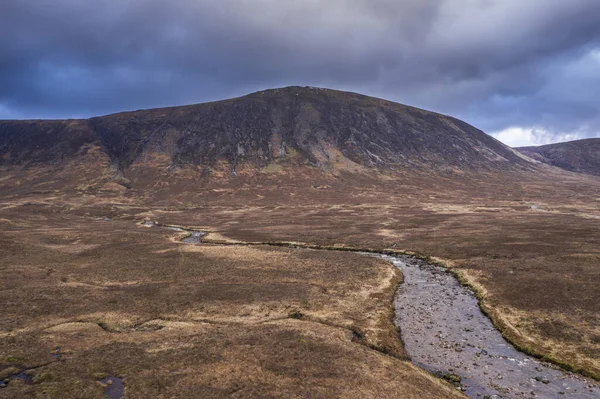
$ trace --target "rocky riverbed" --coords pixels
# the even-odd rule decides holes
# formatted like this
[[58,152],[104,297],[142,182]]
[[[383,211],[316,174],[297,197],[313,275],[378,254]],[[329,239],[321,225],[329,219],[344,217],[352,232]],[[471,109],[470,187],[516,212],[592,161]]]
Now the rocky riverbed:
[[471,398],[580,398],[595,399],[600,398],[600,384],[576,374],[570,373],[520,352],[505,340],[479,308],[477,299],[469,289],[463,286],[445,269],[414,258],[383,256],[400,268],[404,276],[404,282],[399,288],[395,302],[396,315],[395,322],[400,327],[403,341],[408,352],[415,364],[454,383]]

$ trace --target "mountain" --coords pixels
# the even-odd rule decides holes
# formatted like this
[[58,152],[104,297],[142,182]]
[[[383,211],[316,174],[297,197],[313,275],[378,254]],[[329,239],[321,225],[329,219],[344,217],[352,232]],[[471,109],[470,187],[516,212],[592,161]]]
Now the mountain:
[[32,175],[39,179],[43,170],[61,174],[66,179],[104,181],[112,180],[127,187],[142,184],[150,184],[157,175],[184,169],[203,177],[218,176],[234,176],[239,173],[253,174],[272,169],[329,172],[338,170],[353,171],[392,171],[407,170],[441,173],[457,171],[506,171],[532,168],[533,164],[527,158],[478,129],[455,118],[392,102],[353,93],[310,87],[290,87],[257,92],[243,97],[202,104],[128,112],[81,120],[29,121],[0,121],[0,167],[4,170],[39,171]]
[[600,176],[600,138],[593,138],[561,143],[538,146],[523,147],[517,148],[518,151],[531,158],[547,164],[559,167],[569,171],[593,175]]

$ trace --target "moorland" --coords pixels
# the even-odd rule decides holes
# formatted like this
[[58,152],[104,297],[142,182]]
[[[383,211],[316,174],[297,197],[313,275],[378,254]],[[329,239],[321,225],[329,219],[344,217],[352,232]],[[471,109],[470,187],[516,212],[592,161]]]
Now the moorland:
[[[403,276],[392,264],[350,250],[407,252],[443,265],[476,290],[482,307],[505,337],[520,349],[590,377],[600,377],[600,247],[600,178],[569,171],[532,160],[457,119],[368,97],[320,89],[290,88],[259,93],[218,103],[120,114],[88,120],[0,122],[0,289],[1,303],[0,379],[24,372],[28,378],[13,378],[0,392],[0,397],[103,397],[103,377],[115,376],[124,380],[126,398],[145,397],[464,397],[450,384],[411,364],[393,320],[393,298]],[[143,226],[144,220],[207,231],[203,245],[185,245],[180,232]]]

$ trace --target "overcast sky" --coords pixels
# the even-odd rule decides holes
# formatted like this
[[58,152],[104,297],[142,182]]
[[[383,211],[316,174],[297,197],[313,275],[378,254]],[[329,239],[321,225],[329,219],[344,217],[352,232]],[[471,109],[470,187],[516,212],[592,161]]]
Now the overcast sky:
[[312,85],[360,92],[456,116],[486,131],[510,145],[542,144],[586,137],[600,137],[600,0],[93,0],[0,0],[0,119],[85,117],[126,110],[201,102],[230,97],[267,88],[294,85]]

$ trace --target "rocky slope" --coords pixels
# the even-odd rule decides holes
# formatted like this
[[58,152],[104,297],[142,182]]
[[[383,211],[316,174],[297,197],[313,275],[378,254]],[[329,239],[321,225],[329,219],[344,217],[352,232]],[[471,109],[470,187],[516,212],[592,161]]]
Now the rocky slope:
[[331,162],[330,153],[334,149],[353,162],[368,166],[416,165],[426,163],[433,167],[455,166],[469,168],[496,168],[525,163],[511,149],[475,128],[454,118],[362,95],[317,88],[290,87],[283,89],[269,90],[230,100],[187,106],[129,112],[94,118],[84,121],[0,121],[0,152],[4,164],[14,162],[57,161],[75,154],[87,145],[101,143],[112,160],[124,169],[149,151],[168,154],[174,164],[212,165],[224,159],[234,167],[237,163],[246,161],[262,166],[296,152],[304,159],[315,164]]
[[548,145],[516,148],[517,150],[533,159],[574,172],[600,176],[600,138],[592,138]]
[[79,178],[87,166],[86,182],[95,179],[88,174],[94,172],[96,181],[105,183],[111,179],[125,186],[147,186],[159,176],[184,170],[187,175],[224,177],[240,174],[250,175],[266,170],[304,172],[310,174],[342,170],[352,172],[379,171],[411,171],[433,173],[523,170],[535,167],[527,158],[477,129],[455,118],[383,100],[352,93],[308,87],[289,87],[254,93],[243,97],[203,104],[122,113],[83,120],[45,121],[0,121],[0,169],[26,171],[38,167],[61,171],[67,180]]

